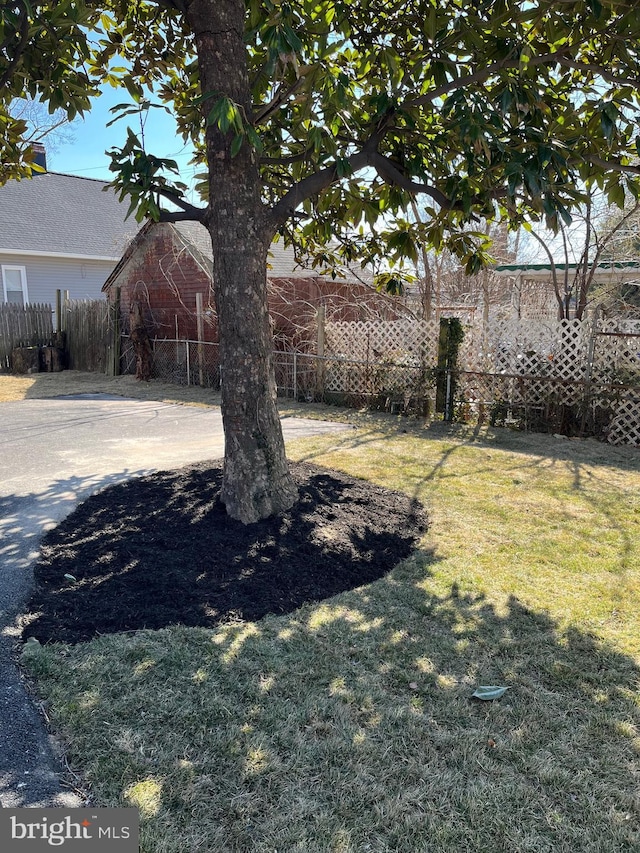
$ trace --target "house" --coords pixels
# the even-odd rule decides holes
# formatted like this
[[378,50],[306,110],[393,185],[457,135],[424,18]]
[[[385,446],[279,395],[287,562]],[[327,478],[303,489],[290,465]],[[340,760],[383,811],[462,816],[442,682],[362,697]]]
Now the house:
[[[500,277],[506,277],[512,281],[511,313],[514,318],[523,319],[555,320],[558,316],[559,306],[556,290],[562,295],[566,290],[573,293],[573,303],[575,303],[576,281],[582,273],[582,265],[575,263],[560,263],[548,263],[508,264],[495,266],[494,271]],[[637,285],[640,280],[640,261],[602,261],[588,268],[588,275],[592,286],[598,289],[595,305],[606,301],[608,294],[615,291],[617,286],[624,284]]]
[[[119,294],[122,314],[126,317],[135,303],[140,307],[149,336],[161,339],[217,341],[217,326],[211,280],[212,260],[212,244],[206,228],[197,222],[157,223],[148,222],[133,239],[104,284],[103,290],[111,301]],[[316,317],[320,308],[324,309],[328,320],[358,320],[376,317],[395,319],[402,308],[393,298],[377,292],[361,269],[344,268],[336,278],[299,265],[292,250],[278,241],[272,245],[268,261],[269,306],[276,345],[279,349],[312,348],[316,338]],[[197,308],[196,295],[202,300],[202,311]],[[198,323],[202,332],[198,337]]]
[[119,202],[115,193],[104,181],[46,171],[28,179],[9,181],[0,188],[0,301],[14,304],[41,303],[55,304],[56,290],[68,291],[71,299],[100,299],[103,283],[120,258],[124,249],[139,227],[134,219],[124,221],[128,206]]

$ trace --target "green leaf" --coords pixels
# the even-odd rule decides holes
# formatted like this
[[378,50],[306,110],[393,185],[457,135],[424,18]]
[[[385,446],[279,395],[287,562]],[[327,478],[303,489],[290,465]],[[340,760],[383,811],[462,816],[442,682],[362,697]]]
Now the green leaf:
[[597,0],[587,0],[588,5],[593,12],[596,19],[600,19],[603,9],[602,4]]
[[133,100],[137,103],[143,98],[143,91],[142,86],[129,75],[122,78],[122,82]]
[[126,221],[131,215],[133,213],[137,210],[138,206],[139,200],[138,196],[134,196],[131,201],[129,207],[125,216]]
[[609,203],[623,209],[625,200],[625,193],[624,186],[618,182],[609,187],[607,195]]
[[231,158],[235,157],[240,152],[243,142],[244,137],[240,134],[236,134],[233,139],[230,148]]
[[303,46],[301,41],[297,35],[289,25],[285,25],[283,29],[286,39],[287,44],[296,52],[302,51]]
[[348,176],[352,173],[352,169],[348,158],[337,158],[335,166],[338,177],[342,178]]
[[509,687],[497,686],[479,686],[472,695],[472,698],[476,698],[485,701],[489,701],[499,699],[510,689]]

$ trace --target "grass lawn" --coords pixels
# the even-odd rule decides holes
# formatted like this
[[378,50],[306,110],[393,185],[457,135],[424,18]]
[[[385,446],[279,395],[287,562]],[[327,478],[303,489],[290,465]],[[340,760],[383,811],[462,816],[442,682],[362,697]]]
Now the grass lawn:
[[[25,652],[24,659],[73,768],[89,786],[95,805],[136,805],[141,812],[143,853],[207,851],[226,853],[437,853],[488,852],[615,853],[640,850],[640,454],[634,449],[494,429],[431,425],[327,408],[327,418],[350,417],[356,430],[291,443],[289,456],[363,477],[420,498],[429,513],[430,527],[418,551],[381,580],[287,615],[207,630],[180,627],[103,637],[77,646],[53,645]],[[487,703],[470,698],[478,684],[510,687],[501,699]],[[322,409],[290,406],[286,412],[322,415]]]

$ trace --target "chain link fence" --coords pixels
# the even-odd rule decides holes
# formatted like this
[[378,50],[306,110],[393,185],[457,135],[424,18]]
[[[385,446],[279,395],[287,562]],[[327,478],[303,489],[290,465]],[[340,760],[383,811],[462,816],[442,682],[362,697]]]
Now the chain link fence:
[[430,399],[434,401],[438,372],[417,361],[410,363],[395,363],[391,361],[370,362],[331,356],[320,357],[316,355],[296,352],[277,352],[276,357],[276,376],[279,394],[299,400],[323,402],[391,411],[427,411]]
[[[447,419],[574,435],[594,435],[618,443],[640,444],[640,375],[625,383],[569,379],[552,376],[437,369],[420,359],[364,361],[332,356],[321,357],[296,351],[275,351],[274,359],[278,396],[305,402],[322,402],[406,414],[434,416],[440,389],[453,403],[451,410],[443,413]],[[207,387],[217,391],[221,384],[218,344],[180,340],[153,340],[152,377],[176,384]],[[135,374],[135,354],[128,338],[123,338],[121,372]]]
[[[183,340],[160,340],[156,339],[151,342],[152,348],[152,357],[151,378],[181,385],[195,385],[220,390],[220,369],[218,344],[214,343]],[[136,374],[136,356],[133,345],[128,337],[122,338],[121,372],[125,374]]]

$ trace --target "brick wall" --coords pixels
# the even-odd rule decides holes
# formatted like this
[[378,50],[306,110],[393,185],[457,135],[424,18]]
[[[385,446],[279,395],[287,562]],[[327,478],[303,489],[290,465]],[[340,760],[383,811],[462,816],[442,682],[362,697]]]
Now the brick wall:
[[196,259],[181,243],[170,226],[156,226],[141,238],[119,273],[111,283],[107,297],[113,299],[116,287],[120,287],[122,312],[126,322],[130,306],[135,300],[141,304],[150,336],[171,339],[197,339],[196,294],[201,293],[203,297],[204,317],[204,340],[217,342],[217,329],[209,276]]
[[[140,303],[150,337],[197,340],[196,293],[202,293],[204,312],[204,340],[217,342],[217,328],[213,296],[208,270],[199,260],[199,255],[186,249],[172,227],[166,224],[153,226],[142,233],[112,278],[107,292],[108,298],[113,299],[116,287],[120,287],[122,310],[125,328],[130,307],[135,300]],[[372,318],[395,319],[398,313],[391,298],[377,293],[365,284],[318,276],[310,278],[275,278],[269,281],[269,303],[276,343],[279,348],[313,349],[316,338],[316,314],[319,306],[324,304],[328,320],[363,320]]]

